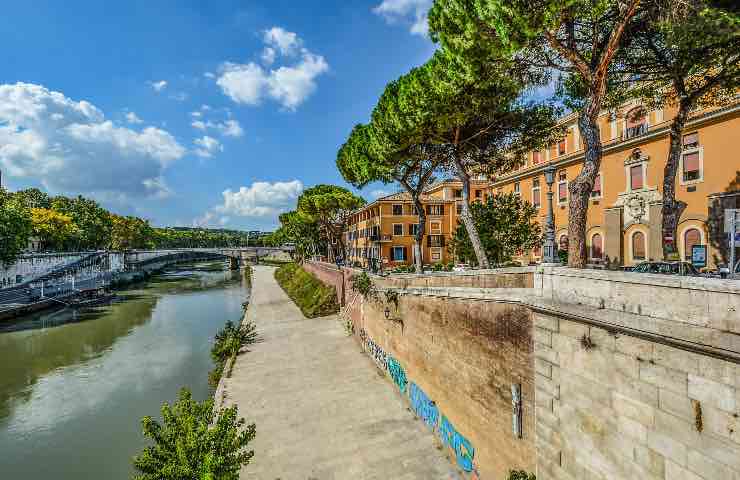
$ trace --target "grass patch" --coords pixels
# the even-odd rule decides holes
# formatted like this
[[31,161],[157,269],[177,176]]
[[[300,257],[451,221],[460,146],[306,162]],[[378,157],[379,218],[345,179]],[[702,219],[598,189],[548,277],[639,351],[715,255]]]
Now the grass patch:
[[282,266],[275,271],[276,280],[287,294],[296,304],[307,318],[314,318],[334,314],[339,311],[339,307],[335,289],[325,285],[315,277],[294,263],[290,263]]
[[260,258],[259,260],[259,264],[261,265],[276,266],[280,267],[294,262],[287,260],[282,260],[272,259]]

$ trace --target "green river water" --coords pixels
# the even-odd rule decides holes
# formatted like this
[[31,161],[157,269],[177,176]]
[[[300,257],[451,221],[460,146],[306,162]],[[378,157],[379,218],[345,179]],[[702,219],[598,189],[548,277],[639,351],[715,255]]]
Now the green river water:
[[84,312],[60,310],[27,317],[11,324],[0,324],[0,479],[36,480],[127,479],[132,476],[131,458],[147,444],[141,433],[140,419],[146,414],[158,418],[162,402],[173,402],[180,387],[188,386],[198,400],[206,398],[209,392],[207,373],[213,367],[209,354],[214,334],[228,320],[238,320],[249,291],[239,271],[227,271],[221,263],[183,265],[154,277],[148,282],[119,292],[116,302]]

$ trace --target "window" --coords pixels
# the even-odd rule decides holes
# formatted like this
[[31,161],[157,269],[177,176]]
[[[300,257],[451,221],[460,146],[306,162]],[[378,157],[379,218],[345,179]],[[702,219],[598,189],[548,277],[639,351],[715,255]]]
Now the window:
[[567,179],[567,174],[564,170],[559,172],[558,177],[558,203],[567,203],[568,196]]
[[682,162],[683,166],[682,171],[682,177],[684,182],[701,180],[701,165],[699,152],[683,153]]
[[430,233],[433,234],[440,234],[441,232],[441,222],[430,222]]
[[601,198],[602,196],[602,174],[598,173],[595,179],[593,189],[591,193],[591,198]]
[[514,185],[514,194],[519,195],[520,193],[520,183],[518,182],[517,181]]
[[691,260],[692,256],[692,246],[701,244],[701,234],[699,230],[695,228],[691,228],[686,230],[684,234],[684,256],[686,260]]
[[408,229],[409,235],[414,236],[417,234],[419,225],[417,224],[409,224],[408,226],[409,228]]
[[445,243],[444,241],[445,237],[442,235],[430,235],[428,236],[427,237],[427,246],[430,247],[444,247]]
[[393,235],[395,236],[399,236],[403,235],[403,224],[393,224]]
[[394,261],[405,261],[406,259],[406,247],[398,246],[394,246],[391,250],[391,260]]
[[602,259],[603,253],[603,243],[601,234],[596,233],[591,238],[591,242],[590,255],[591,259]]
[[532,152],[532,161],[533,165],[539,164],[541,161],[541,152],[539,151],[536,151]]
[[433,215],[440,216],[444,214],[444,205],[428,205],[427,208],[427,214],[429,215]]
[[534,247],[533,252],[533,256],[536,257],[541,257],[541,247],[542,246],[538,245]]
[[458,199],[461,198],[462,198],[462,190],[458,189],[455,189],[454,192],[454,198]]
[[535,208],[540,208],[541,204],[540,191],[540,179],[533,179],[532,198],[532,203]]
[[456,211],[457,215],[461,215],[462,213],[463,208],[463,204],[461,203],[457,203],[456,206]]
[[403,215],[403,205],[399,204],[393,204],[392,207],[392,214],[398,216]]
[[686,150],[694,149],[699,147],[699,143],[698,132],[692,132],[694,133],[687,134],[683,136],[683,149]]
[[563,234],[559,237],[558,244],[558,250],[563,251],[567,252],[568,251],[569,243],[569,238],[567,234]]
[[475,198],[477,198],[477,199],[482,197],[482,191],[480,190],[475,190]]
[[632,256],[633,260],[645,260],[646,256],[646,251],[645,236],[642,232],[638,231],[632,234]]
[[566,139],[562,139],[557,145],[558,155],[561,156],[566,154]]
[[635,190],[642,189],[644,185],[643,172],[643,164],[637,164],[639,165],[634,165],[629,168],[630,176],[630,189]]
[[434,261],[440,261],[441,259],[441,249],[439,248],[433,248],[431,251],[431,259]]
[[646,110],[642,107],[636,107],[629,111],[626,116],[626,122],[625,139],[636,137],[647,133],[647,119]]

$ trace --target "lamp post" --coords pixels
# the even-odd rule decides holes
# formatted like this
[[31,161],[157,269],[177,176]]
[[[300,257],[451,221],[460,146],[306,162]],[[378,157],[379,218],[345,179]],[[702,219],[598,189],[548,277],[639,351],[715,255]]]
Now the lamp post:
[[543,247],[543,251],[542,264],[547,265],[560,265],[555,244],[555,231],[553,205],[553,195],[552,186],[554,182],[556,170],[554,166],[550,165],[544,171],[545,178],[548,188],[547,196],[548,200],[548,208],[545,229],[545,237]]

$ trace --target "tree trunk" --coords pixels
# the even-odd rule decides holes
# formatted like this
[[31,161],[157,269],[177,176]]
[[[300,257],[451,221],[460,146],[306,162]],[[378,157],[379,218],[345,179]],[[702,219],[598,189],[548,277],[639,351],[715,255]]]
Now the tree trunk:
[[414,252],[414,256],[415,272],[419,274],[422,273],[422,269],[423,261],[422,254],[423,236],[425,231],[426,215],[423,205],[417,196],[413,196],[413,200],[417,210],[419,220],[417,230],[415,237]]
[[576,268],[585,268],[587,261],[586,232],[587,224],[587,214],[590,195],[599,170],[602,157],[602,146],[599,127],[597,120],[601,102],[601,98],[595,98],[591,95],[579,116],[578,123],[585,146],[584,162],[581,171],[574,181],[569,183],[569,208],[568,231],[569,241],[568,266]]
[[455,159],[455,164],[458,175],[462,183],[462,196],[463,200],[462,207],[461,218],[464,224],[478,262],[479,267],[484,269],[489,267],[489,262],[486,254],[483,248],[478,231],[471,214],[469,206],[470,198],[470,177],[459,159]]
[[[676,199],[676,178],[683,148],[682,133],[691,108],[691,102],[682,99],[677,113],[672,122],[670,132],[670,143],[667,161],[664,168],[663,189],[662,220],[662,247],[664,259],[668,259],[670,255],[678,252],[677,228],[680,217],[687,206],[685,202]],[[665,239],[672,238],[670,242]]]

